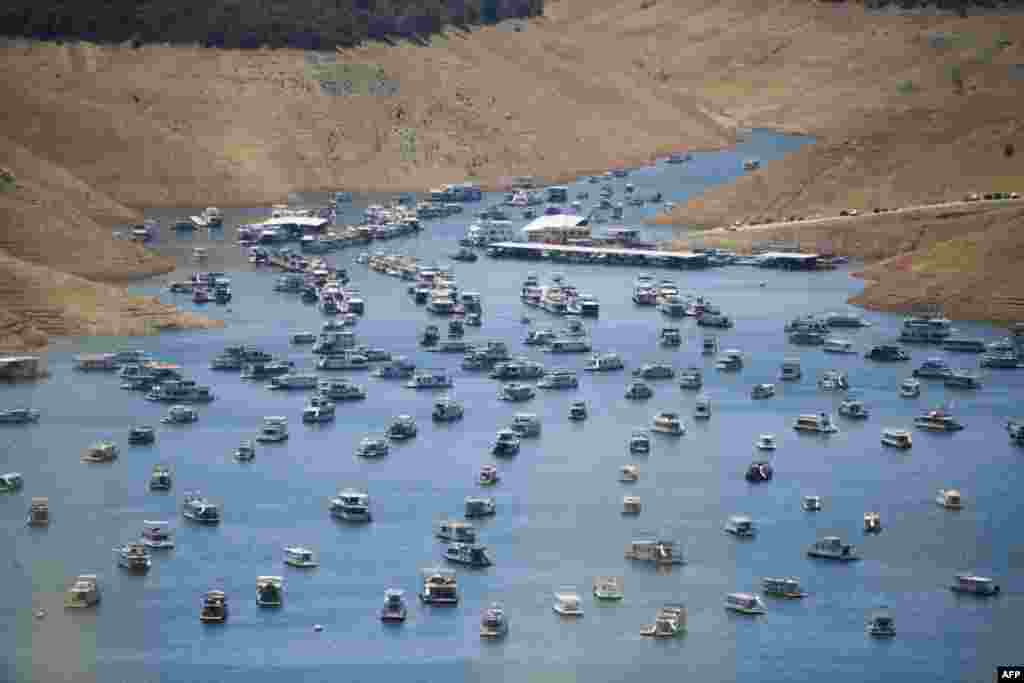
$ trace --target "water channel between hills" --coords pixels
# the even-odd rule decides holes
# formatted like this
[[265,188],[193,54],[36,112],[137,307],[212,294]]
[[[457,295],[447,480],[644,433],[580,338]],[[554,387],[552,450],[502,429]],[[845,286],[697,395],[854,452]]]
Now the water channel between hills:
[[[454,264],[459,285],[484,297],[484,326],[467,330],[467,341],[497,339],[550,367],[583,368],[585,356],[554,357],[524,345],[519,285],[530,270],[547,282],[555,272],[601,301],[600,318],[586,321],[596,350],[618,352],[627,362],[627,373],[581,374],[579,390],[541,392],[528,404],[497,401],[495,380],[458,369],[461,356],[424,353],[415,342],[429,315],[406,294],[406,283],[353,263],[361,247],[328,255],[363,291],[367,313],[355,328],[361,342],[408,356],[421,366],[450,368],[467,413],[464,421],[440,426],[429,420],[433,395],[362,374],[368,400],[339,406],[336,423],[314,427],[300,423],[306,393],[273,392],[207,365],[228,344],[249,343],[313,369],[309,348],[289,346],[289,333],[319,330],[323,317],[292,294],[273,293],[274,274],[251,267],[234,241],[235,225],[267,215],[267,209],[227,210],[224,230],[177,238],[165,227],[153,247],[181,257],[180,271],[135,288],[227,321],[225,329],[137,338],[61,340],[48,352],[49,380],[0,388],[1,406],[30,405],[44,412],[39,425],[0,429],[0,469],[24,474],[24,490],[0,498],[0,522],[8,540],[0,576],[9,596],[0,607],[9,646],[0,659],[0,680],[302,681],[620,681],[628,677],[690,674],[697,680],[793,681],[827,673],[831,680],[987,680],[995,664],[1014,664],[1024,581],[1023,510],[1016,485],[1024,451],[1011,445],[1003,425],[1020,410],[1024,371],[988,370],[982,390],[963,394],[926,381],[920,399],[900,399],[896,385],[927,357],[943,356],[955,367],[977,368],[977,357],[914,346],[910,364],[879,364],[787,344],[782,325],[796,315],[839,310],[861,284],[844,269],[811,274],[738,267],[693,271],[645,270],[709,298],[737,321],[720,339],[748,355],[741,373],[720,373],[700,351],[701,334],[691,318],[682,322],[684,345],[677,351],[658,347],[659,312],[635,307],[628,296],[639,268],[491,260]],[[120,389],[117,376],[72,372],[74,353],[139,347],[179,365],[218,395],[193,426],[159,426],[154,446],[127,446],[130,424],[156,424],[167,408]],[[486,571],[459,570],[460,606],[451,610],[416,604],[420,569],[443,562],[431,525],[442,516],[459,517],[480,465],[496,461],[504,479],[493,491],[499,513],[477,525],[496,562]],[[688,164],[642,168],[612,183],[677,201],[741,174],[744,158],[759,157],[766,165],[807,140],[757,131],[735,150],[696,154]],[[675,381],[653,381],[654,398],[635,404],[622,398],[629,370],[655,360],[702,367],[715,414],[708,422],[692,420],[695,392],[682,391]],[[798,436],[791,427],[797,413],[835,410],[843,395],[819,391],[814,380],[829,368],[843,369],[873,415],[865,422],[840,421],[841,432],[828,438]],[[371,246],[447,264],[474,213],[497,198],[489,195],[462,214],[431,222],[417,235]],[[162,287],[196,269],[186,258],[194,245],[211,247],[207,269],[229,272],[235,298],[228,307],[198,306]],[[144,519],[167,519],[177,528],[177,549],[155,553],[153,568],[143,577],[118,570],[111,548],[137,537]],[[799,576],[810,596],[800,601],[767,600],[767,616],[739,618],[721,607],[728,591],[759,592],[763,576]],[[954,435],[915,432],[911,451],[888,451],[878,442],[882,427],[907,427],[921,410],[947,401],[968,428]],[[690,563],[662,572],[622,559],[628,541],[649,533],[678,540]],[[400,412],[416,417],[420,434],[377,462],[353,454],[361,437],[382,430]],[[488,452],[496,431],[521,410],[539,414],[544,430],[513,459],[496,460]],[[655,438],[650,456],[629,456],[625,441],[662,409],[681,412],[689,432],[680,439]],[[327,499],[345,486],[367,487],[376,519],[365,527],[339,524],[327,514]],[[288,415],[292,438],[284,445],[260,447],[254,462],[241,465],[230,456],[240,441],[254,436],[264,415]],[[677,600],[688,608],[688,633],[675,641],[652,641],[638,635],[660,605]],[[178,511],[183,491],[196,488],[223,504],[224,521],[212,529],[187,525]],[[64,612],[62,591],[80,573],[99,573],[104,598],[95,611]],[[864,559],[846,566],[810,561],[805,546],[828,533],[856,544]],[[742,479],[759,433],[777,434],[774,481],[753,486]],[[962,569],[996,577],[1004,593],[993,600],[963,599],[947,588]],[[898,337],[900,317],[862,311],[872,327],[838,332],[861,348]],[[799,355],[805,377],[765,402],[748,398],[752,383],[776,382],[780,362]],[[197,620],[202,592],[219,587],[227,592],[232,613],[225,627],[206,627]],[[502,642],[482,642],[478,634],[481,609],[495,600],[505,604],[511,631]],[[409,620],[397,628],[381,624],[378,611],[386,588],[401,587],[410,599]],[[266,611],[255,606],[256,575],[284,576],[284,608]],[[585,617],[567,622],[552,612],[553,590],[574,584],[583,597]],[[121,459],[111,466],[81,464],[78,457],[87,444],[110,436],[122,446]],[[600,574],[624,576],[626,598],[604,606],[590,599],[590,580]],[[866,636],[865,617],[880,604],[891,608],[899,635],[888,642]],[[319,552],[321,567],[306,573],[283,568],[281,547],[305,544]],[[741,543],[721,530],[729,514],[749,514],[761,527],[758,539]],[[50,496],[53,524],[42,532],[23,525],[31,496]],[[176,480],[169,496],[147,491],[148,471],[159,460],[172,464]],[[933,503],[937,488],[961,488],[967,507],[954,513]],[[860,517],[869,509],[880,510],[886,529],[878,536],[864,537]],[[957,323],[960,333],[993,341],[1006,333],[983,324]],[[583,424],[566,420],[570,400],[588,400],[592,416]],[[337,220],[352,224],[374,197],[358,197]],[[636,518],[619,513],[623,495],[639,495],[644,509]],[[617,482],[619,466],[638,463],[641,479],[631,486]],[[822,512],[803,512],[800,496],[814,493],[825,499]],[[535,326],[564,324],[530,308]],[[184,209],[146,214],[166,220],[196,212]],[[626,209],[626,225],[657,208]],[[668,228],[644,226],[645,239],[664,238]],[[596,201],[596,186],[574,182],[569,195],[586,188]]]

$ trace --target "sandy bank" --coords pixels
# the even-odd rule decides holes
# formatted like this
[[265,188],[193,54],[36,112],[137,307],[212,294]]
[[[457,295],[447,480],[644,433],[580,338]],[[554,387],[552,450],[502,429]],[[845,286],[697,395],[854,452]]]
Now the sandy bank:
[[1024,229],[1024,207],[1017,203],[998,203],[990,206],[978,204],[950,209],[935,209],[903,214],[880,214],[833,222],[778,228],[766,226],[726,233],[719,231],[697,233],[685,243],[747,251],[754,245],[772,240],[795,242],[808,251],[833,251],[871,262],[859,275],[865,279],[865,290],[849,302],[878,310],[905,312],[921,304],[939,304],[946,315],[956,318],[1008,322],[1024,320],[1024,296],[1021,292],[1020,264],[1024,261],[1024,240],[1019,236]]

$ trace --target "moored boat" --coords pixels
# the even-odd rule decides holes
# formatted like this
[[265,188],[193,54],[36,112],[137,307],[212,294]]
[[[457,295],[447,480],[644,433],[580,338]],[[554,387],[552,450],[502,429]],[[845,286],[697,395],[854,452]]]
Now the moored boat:
[[761,598],[755,595],[743,593],[731,593],[726,596],[724,605],[727,610],[749,615],[758,615],[765,614],[766,610]]
[[762,587],[765,595],[790,599],[797,599],[806,597],[807,593],[802,588],[798,578],[789,577],[787,578],[764,578],[762,581]]
[[859,559],[856,553],[855,547],[850,544],[842,543],[840,538],[835,536],[826,536],[813,544],[806,550],[809,557],[842,561],[851,561]]

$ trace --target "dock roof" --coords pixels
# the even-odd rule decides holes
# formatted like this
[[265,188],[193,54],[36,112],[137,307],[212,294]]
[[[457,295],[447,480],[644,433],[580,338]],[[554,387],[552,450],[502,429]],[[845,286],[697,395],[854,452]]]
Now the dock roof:
[[534,220],[521,230],[526,233],[550,230],[566,230],[575,228],[586,223],[587,217],[578,215],[560,214],[541,216]]

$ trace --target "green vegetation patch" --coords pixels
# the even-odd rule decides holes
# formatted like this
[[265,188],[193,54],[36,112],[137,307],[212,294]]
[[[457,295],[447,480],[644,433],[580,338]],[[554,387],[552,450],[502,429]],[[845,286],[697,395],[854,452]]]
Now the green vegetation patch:
[[15,189],[16,185],[16,179],[14,173],[8,169],[4,168],[0,168],[0,192],[6,192]]
[[316,60],[307,59],[306,69],[307,77],[313,80],[318,81],[324,94],[345,96],[362,95],[372,95],[391,96],[397,94],[398,86],[396,81],[388,79],[382,67],[374,64],[355,64],[328,62],[322,57]]
[[903,80],[898,83],[897,87],[897,91],[901,94],[908,95],[916,91],[916,87],[912,81],[908,80]]

